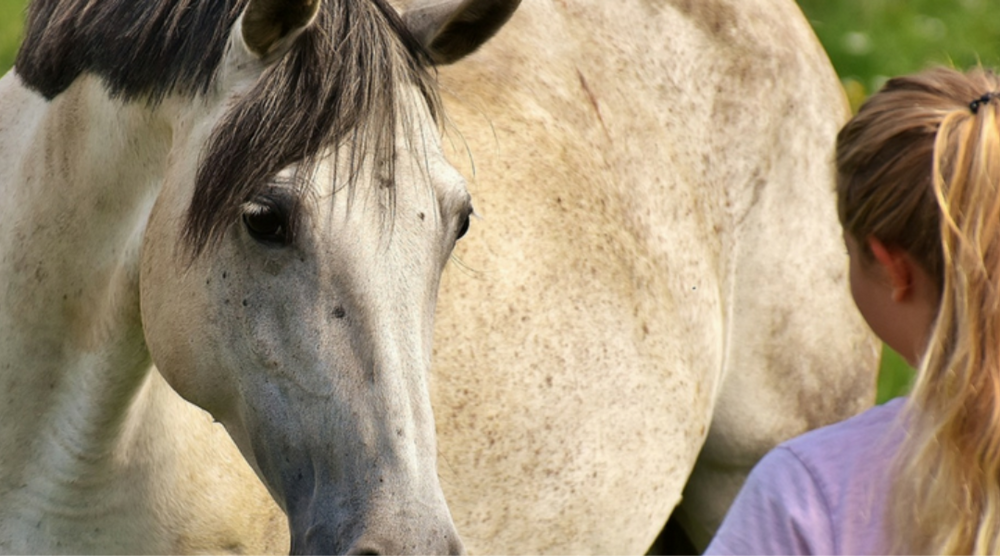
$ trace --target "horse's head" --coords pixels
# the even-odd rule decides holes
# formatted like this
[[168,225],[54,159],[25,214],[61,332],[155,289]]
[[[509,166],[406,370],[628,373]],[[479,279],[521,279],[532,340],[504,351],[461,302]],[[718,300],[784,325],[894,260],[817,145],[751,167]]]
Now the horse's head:
[[175,136],[164,183],[145,234],[141,274],[142,317],[149,348],[161,373],[176,391],[221,422],[289,518],[293,552],[418,553],[460,552],[462,548],[437,480],[434,426],[426,382],[431,353],[432,323],[439,277],[457,239],[466,231],[472,210],[463,179],[443,158],[435,86],[421,62],[452,62],[479,46],[511,15],[518,1],[431,1],[400,18],[382,2],[321,2],[317,0],[251,0],[234,25],[213,86],[193,103],[163,101]]

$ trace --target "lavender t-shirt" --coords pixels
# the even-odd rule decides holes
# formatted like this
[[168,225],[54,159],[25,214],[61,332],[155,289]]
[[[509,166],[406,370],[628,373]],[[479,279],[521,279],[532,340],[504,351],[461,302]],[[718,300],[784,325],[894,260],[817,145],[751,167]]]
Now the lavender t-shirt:
[[705,554],[885,554],[888,548],[883,531],[885,504],[890,483],[890,468],[897,450],[905,434],[898,417],[904,405],[904,398],[898,398],[845,421],[810,432],[781,444],[765,456],[752,471]]

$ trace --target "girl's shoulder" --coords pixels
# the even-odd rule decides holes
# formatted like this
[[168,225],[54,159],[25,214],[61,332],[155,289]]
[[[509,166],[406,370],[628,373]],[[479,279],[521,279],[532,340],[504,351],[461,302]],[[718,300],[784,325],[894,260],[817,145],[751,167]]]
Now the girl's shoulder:
[[901,416],[906,400],[896,399],[844,421],[812,431],[783,443],[766,455],[752,471],[709,549],[708,553],[753,554],[874,554],[883,552],[883,516],[893,457],[906,432]]
[[782,443],[778,448],[789,450],[805,462],[814,464],[820,469],[827,468],[833,463],[847,463],[858,458],[869,460],[877,453],[881,455],[892,456],[905,435],[905,423],[902,416],[906,398],[897,398],[878,406],[873,407],[849,419],[816,429]]

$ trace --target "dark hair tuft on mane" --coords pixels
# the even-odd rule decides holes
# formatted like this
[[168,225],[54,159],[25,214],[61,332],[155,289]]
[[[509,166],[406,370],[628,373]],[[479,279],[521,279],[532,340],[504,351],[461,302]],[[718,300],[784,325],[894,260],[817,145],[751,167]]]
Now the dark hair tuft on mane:
[[247,0],[110,0],[106,1],[70,0],[34,0],[29,7],[25,36],[15,62],[15,68],[26,84],[51,99],[69,87],[81,73],[88,72],[101,76],[113,97],[129,100],[143,98],[154,103],[171,93],[191,95],[207,91],[224,52],[229,30],[246,4]]
[[[194,196],[187,216],[186,239],[194,257],[219,239],[239,216],[241,204],[253,199],[280,170],[297,163],[307,173],[327,149],[350,144],[350,167],[358,167],[367,157],[375,167],[393,171],[394,160],[400,84],[416,84],[437,119],[441,109],[427,54],[407,30],[395,10],[383,0],[324,0],[316,22],[298,38],[287,55],[267,68],[256,84],[218,121],[199,163]],[[169,95],[195,96],[209,92],[226,47],[230,30],[249,0],[35,0],[30,7],[24,42],[14,64],[25,84],[51,99],[67,88],[84,71],[101,77],[112,97],[156,104]]]

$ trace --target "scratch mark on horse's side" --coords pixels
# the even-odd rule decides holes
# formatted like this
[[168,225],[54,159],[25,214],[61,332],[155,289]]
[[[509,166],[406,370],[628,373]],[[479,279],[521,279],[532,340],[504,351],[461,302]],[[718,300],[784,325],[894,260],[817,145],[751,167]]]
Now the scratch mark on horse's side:
[[598,100],[589,86],[586,79],[581,71],[577,68],[577,73],[581,86],[594,110],[597,117],[606,136],[610,139],[610,134],[602,116]]

